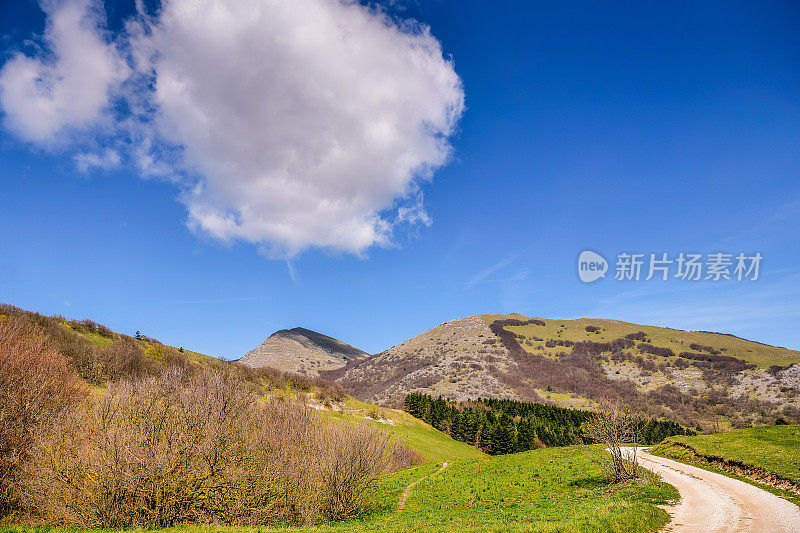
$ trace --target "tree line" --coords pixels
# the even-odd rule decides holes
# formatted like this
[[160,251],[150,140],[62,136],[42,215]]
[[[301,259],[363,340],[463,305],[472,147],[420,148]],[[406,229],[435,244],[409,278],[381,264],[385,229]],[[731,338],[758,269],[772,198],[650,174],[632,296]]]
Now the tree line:
[[[407,412],[458,440],[475,446],[485,452],[494,455],[513,453],[544,447],[572,445],[592,441],[583,431],[584,424],[594,418],[595,412],[505,399],[479,399],[460,402],[440,397],[436,398],[426,394],[412,393],[405,396],[405,408]],[[638,442],[646,445],[655,444],[667,437],[675,435],[696,435],[694,431],[672,421],[652,419],[642,419],[637,426]]]

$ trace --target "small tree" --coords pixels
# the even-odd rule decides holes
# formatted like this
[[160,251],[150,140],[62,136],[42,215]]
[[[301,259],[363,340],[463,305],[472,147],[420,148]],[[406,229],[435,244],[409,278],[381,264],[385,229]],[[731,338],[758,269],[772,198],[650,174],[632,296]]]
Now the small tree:
[[583,424],[583,431],[586,436],[604,445],[611,456],[604,461],[609,479],[615,483],[627,481],[638,477],[637,448],[641,423],[640,415],[630,406],[619,401],[612,401],[608,400],[601,403],[600,410],[595,415]]

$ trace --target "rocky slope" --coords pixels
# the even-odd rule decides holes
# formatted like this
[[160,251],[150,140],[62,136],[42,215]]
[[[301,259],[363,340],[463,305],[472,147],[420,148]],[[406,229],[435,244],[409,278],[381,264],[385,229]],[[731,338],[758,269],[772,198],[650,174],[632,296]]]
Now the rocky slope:
[[289,371],[316,377],[320,371],[330,370],[344,367],[348,362],[360,360],[368,356],[366,352],[326,335],[303,328],[297,328],[276,331],[258,346],[243,356],[238,362],[254,367],[272,367],[285,371]]
[[780,418],[800,421],[800,352],[718,333],[685,331],[604,319],[560,320],[533,318],[516,314],[476,316],[450,321],[369,358],[349,362],[345,367],[321,372],[322,377],[340,382],[349,393],[364,401],[399,407],[407,393],[418,392],[460,400],[481,397],[511,398],[532,401],[548,400],[567,407],[590,408],[605,398],[614,398],[641,408],[650,416],[669,418],[687,424],[721,428],[770,423]]
[[383,352],[335,372],[323,373],[323,377],[337,380],[349,391],[361,400],[396,407],[401,406],[405,395],[410,392],[420,392],[457,399],[488,397],[515,399],[519,397],[517,392],[503,381],[513,363],[507,350],[480,317],[473,316],[447,322]]

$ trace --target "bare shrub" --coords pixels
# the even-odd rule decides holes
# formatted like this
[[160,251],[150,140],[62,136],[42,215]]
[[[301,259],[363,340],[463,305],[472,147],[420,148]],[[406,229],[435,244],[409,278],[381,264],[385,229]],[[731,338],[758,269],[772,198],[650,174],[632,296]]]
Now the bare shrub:
[[76,373],[64,356],[47,346],[45,337],[41,330],[28,322],[13,316],[0,320],[0,517],[18,506],[18,486],[21,464],[28,456],[35,435],[51,426],[65,411],[71,408],[85,396],[86,390]]
[[154,360],[146,358],[138,343],[128,338],[122,337],[111,344],[101,349],[98,356],[104,377],[114,381],[126,377],[139,377],[155,372]]
[[326,516],[343,517],[358,507],[366,485],[395,465],[397,454],[387,435],[374,428],[347,428],[337,425],[324,425],[309,409],[290,401],[257,399],[236,372],[204,372],[168,365],[160,377],[121,381],[111,386],[108,393],[64,420],[63,426],[42,438],[29,465],[25,491],[31,508],[39,511],[41,520],[85,527],[165,527],[188,523],[213,523],[235,525],[282,523],[311,524]]
[[327,427],[324,438],[325,442],[321,451],[323,462],[321,477],[327,497],[326,510],[331,519],[340,520],[348,517],[358,510],[367,488],[382,475],[394,469],[406,467],[419,462],[418,456],[412,453],[406,448],[392,441],[386,432],[380,431],[368,424],[363,423],[350,427],[340,425]]
[[102,324],[97,324],[96,329],[98,334],[105,337],[109,338],[113,338],[114,334],[112,330],[106,326]]
[[600,410],[591,418],[583,424],[583,433],[593,440],[604,445],[611,457],[603,461],[608,479],[614,483],[624,482],[638,477],[639,471],[636,455],[641,425],[641,417],[628,405],[617,401],[605,400],[600,405]]

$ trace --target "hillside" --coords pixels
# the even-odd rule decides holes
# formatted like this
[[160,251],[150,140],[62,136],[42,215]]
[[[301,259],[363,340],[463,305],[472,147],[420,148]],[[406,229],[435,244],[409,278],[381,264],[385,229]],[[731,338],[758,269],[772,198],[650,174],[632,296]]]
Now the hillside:
[[271,367],[316,377],[320,371],[331,370],[345,366],[348,362],[362,359],[368,356],[366,352],[326,335],[307,329],[298,327],[293,329],[276,331],[258,346],[243,356],[238,362],[256,368]]
[[[169,364],[186,364],[241,373],[244,386],[256,384],[263,398],[279,397],[306,404],[324,419],[340,422],[369,421],[406,442],[427,461],[442,461],[478,457],[484,455],[472,446],[459,442],[403,411],[383,408],[365,403],[345,395],[339,386],[320,379],[266,367],[247,372],[239,364],[185,349],[172,347],[144,335],[130,336],[115,332],[103,325],[91,320],[73,320],[58,316],[50,317],[0,303],[0,322],[12,318],[28,321],[44,331],[50,344],[68,357],[90,389],[97,395],[106,391],[109,382],[126,377],[139,377],[149,374],[156,374]],[[314,339],[318,346],[326,346],[349,356],[360,356],[363,352],[329,337],[300,328],[292,330],[307,339]]]
[[402,406],[405,395],[411,392],[423,392],[455,399],[487,397],[516,399],[518,394],[505,380],[513,363],[507,350],[480,317],[469,317],[447,322],[396,346],[337,372],[322,373],[324,377],[335,379],[360,400],[396,407]]
[[341,383],[348,392],[365,401],[399,407],[407,393],[424,393],[459,400],[486,397],[552,402],[565,407],[591,408],[604,397],[618,398],[641,407],[647,414],[713,430],[772,423],[778,418],[800,421],[800,357],[800,352],[713,332],[692,332],[604,319],[563,320],[535,318],[516,314],[476,316],[450,321],[376,355],[322,375]]

